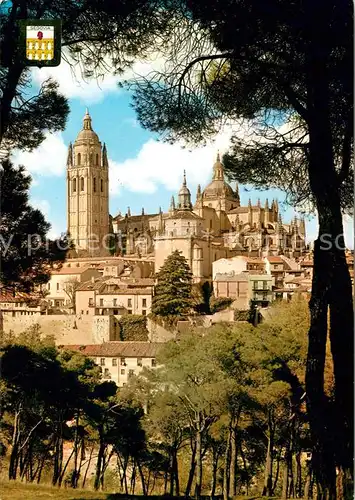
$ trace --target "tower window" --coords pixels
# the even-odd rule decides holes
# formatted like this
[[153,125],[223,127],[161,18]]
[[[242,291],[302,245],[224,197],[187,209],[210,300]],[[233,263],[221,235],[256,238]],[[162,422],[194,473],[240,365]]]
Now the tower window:
[[100,155],[96,154],[96,166],[100,165],[99,164],[99,156]]
[[78,153],[77,158],[77,164],[80,165],[81,163],[81,153]]
[[75,177],[72,181],[72,191],[75,192],[76,192],[77,189],[76,184],[76,179]]
[[93,163],[93,153],[90,153],[90,165],[94,164]]
[[81,184],[81,191],[84,191],[84,179],[82,176],[80,180]]
[[103,181],[101,178],[101,184],[100,182],[101,186],[101,192],[103,192]]
[[96,192],[96,178],[93,178],[93,192]]

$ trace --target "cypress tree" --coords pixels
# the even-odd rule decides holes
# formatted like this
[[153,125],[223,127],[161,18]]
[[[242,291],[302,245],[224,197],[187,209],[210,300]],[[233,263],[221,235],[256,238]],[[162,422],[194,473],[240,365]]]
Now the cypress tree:
[[176,250],[172,254],[168,256],[160,270],[156,275],[157,283],[152,303],[152,314],[159,316],[178,316],[186,314],[191,310],[192,273],[186,259],[180,252]]

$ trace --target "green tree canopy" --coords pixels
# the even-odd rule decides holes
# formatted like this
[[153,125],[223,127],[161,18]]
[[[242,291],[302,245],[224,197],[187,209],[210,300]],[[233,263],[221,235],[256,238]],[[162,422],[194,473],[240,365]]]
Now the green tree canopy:
[[29,191],[31,179],[26,173],[24,167],[15,168],[11,162],[5,161],[5,167],[0,177],[1,195],[0,205],[1,209],[0,230],[1,236],[0,240],[1,258],[0,279],[3,287],[13,290],[32,290],[34,286],[48,281],[50,277],[50,270],[54,263],[60,264],[65,258],[69,243],[65,236],[54,241],[47,238],[50,225],[39,210],[32,207],[29,201]]
[[192,274],[189,266],[185,258],[180,252],[176,250],[168,256],[160,270],[156,275],[157,283],[155,287],[155,291],[152,302],[152,314],[159,316],[177,316],[184,315],[190,312],[192,305],[191,297],[192,281]]

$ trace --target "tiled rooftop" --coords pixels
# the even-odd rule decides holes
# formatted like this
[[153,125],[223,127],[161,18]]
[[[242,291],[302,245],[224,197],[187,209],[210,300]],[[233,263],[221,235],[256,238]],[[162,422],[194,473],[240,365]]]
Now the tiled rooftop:
[[116,341],[118,342],[112,342],[100,344],[82,345],[74,345],[60,346],[64,349],[81,352],[82,354],[93,357],[143,357],[154,358],[165,343],[137,342],[128,342],[126,341],[122,342]]

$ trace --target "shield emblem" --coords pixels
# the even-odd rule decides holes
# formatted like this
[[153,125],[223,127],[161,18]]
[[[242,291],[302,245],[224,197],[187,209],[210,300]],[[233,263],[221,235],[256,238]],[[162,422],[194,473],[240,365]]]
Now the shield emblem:
[[31,61],[44,61],[42,62],[50,61],[54,59],[54,26],[27,25],[26,28],[26,58]]

